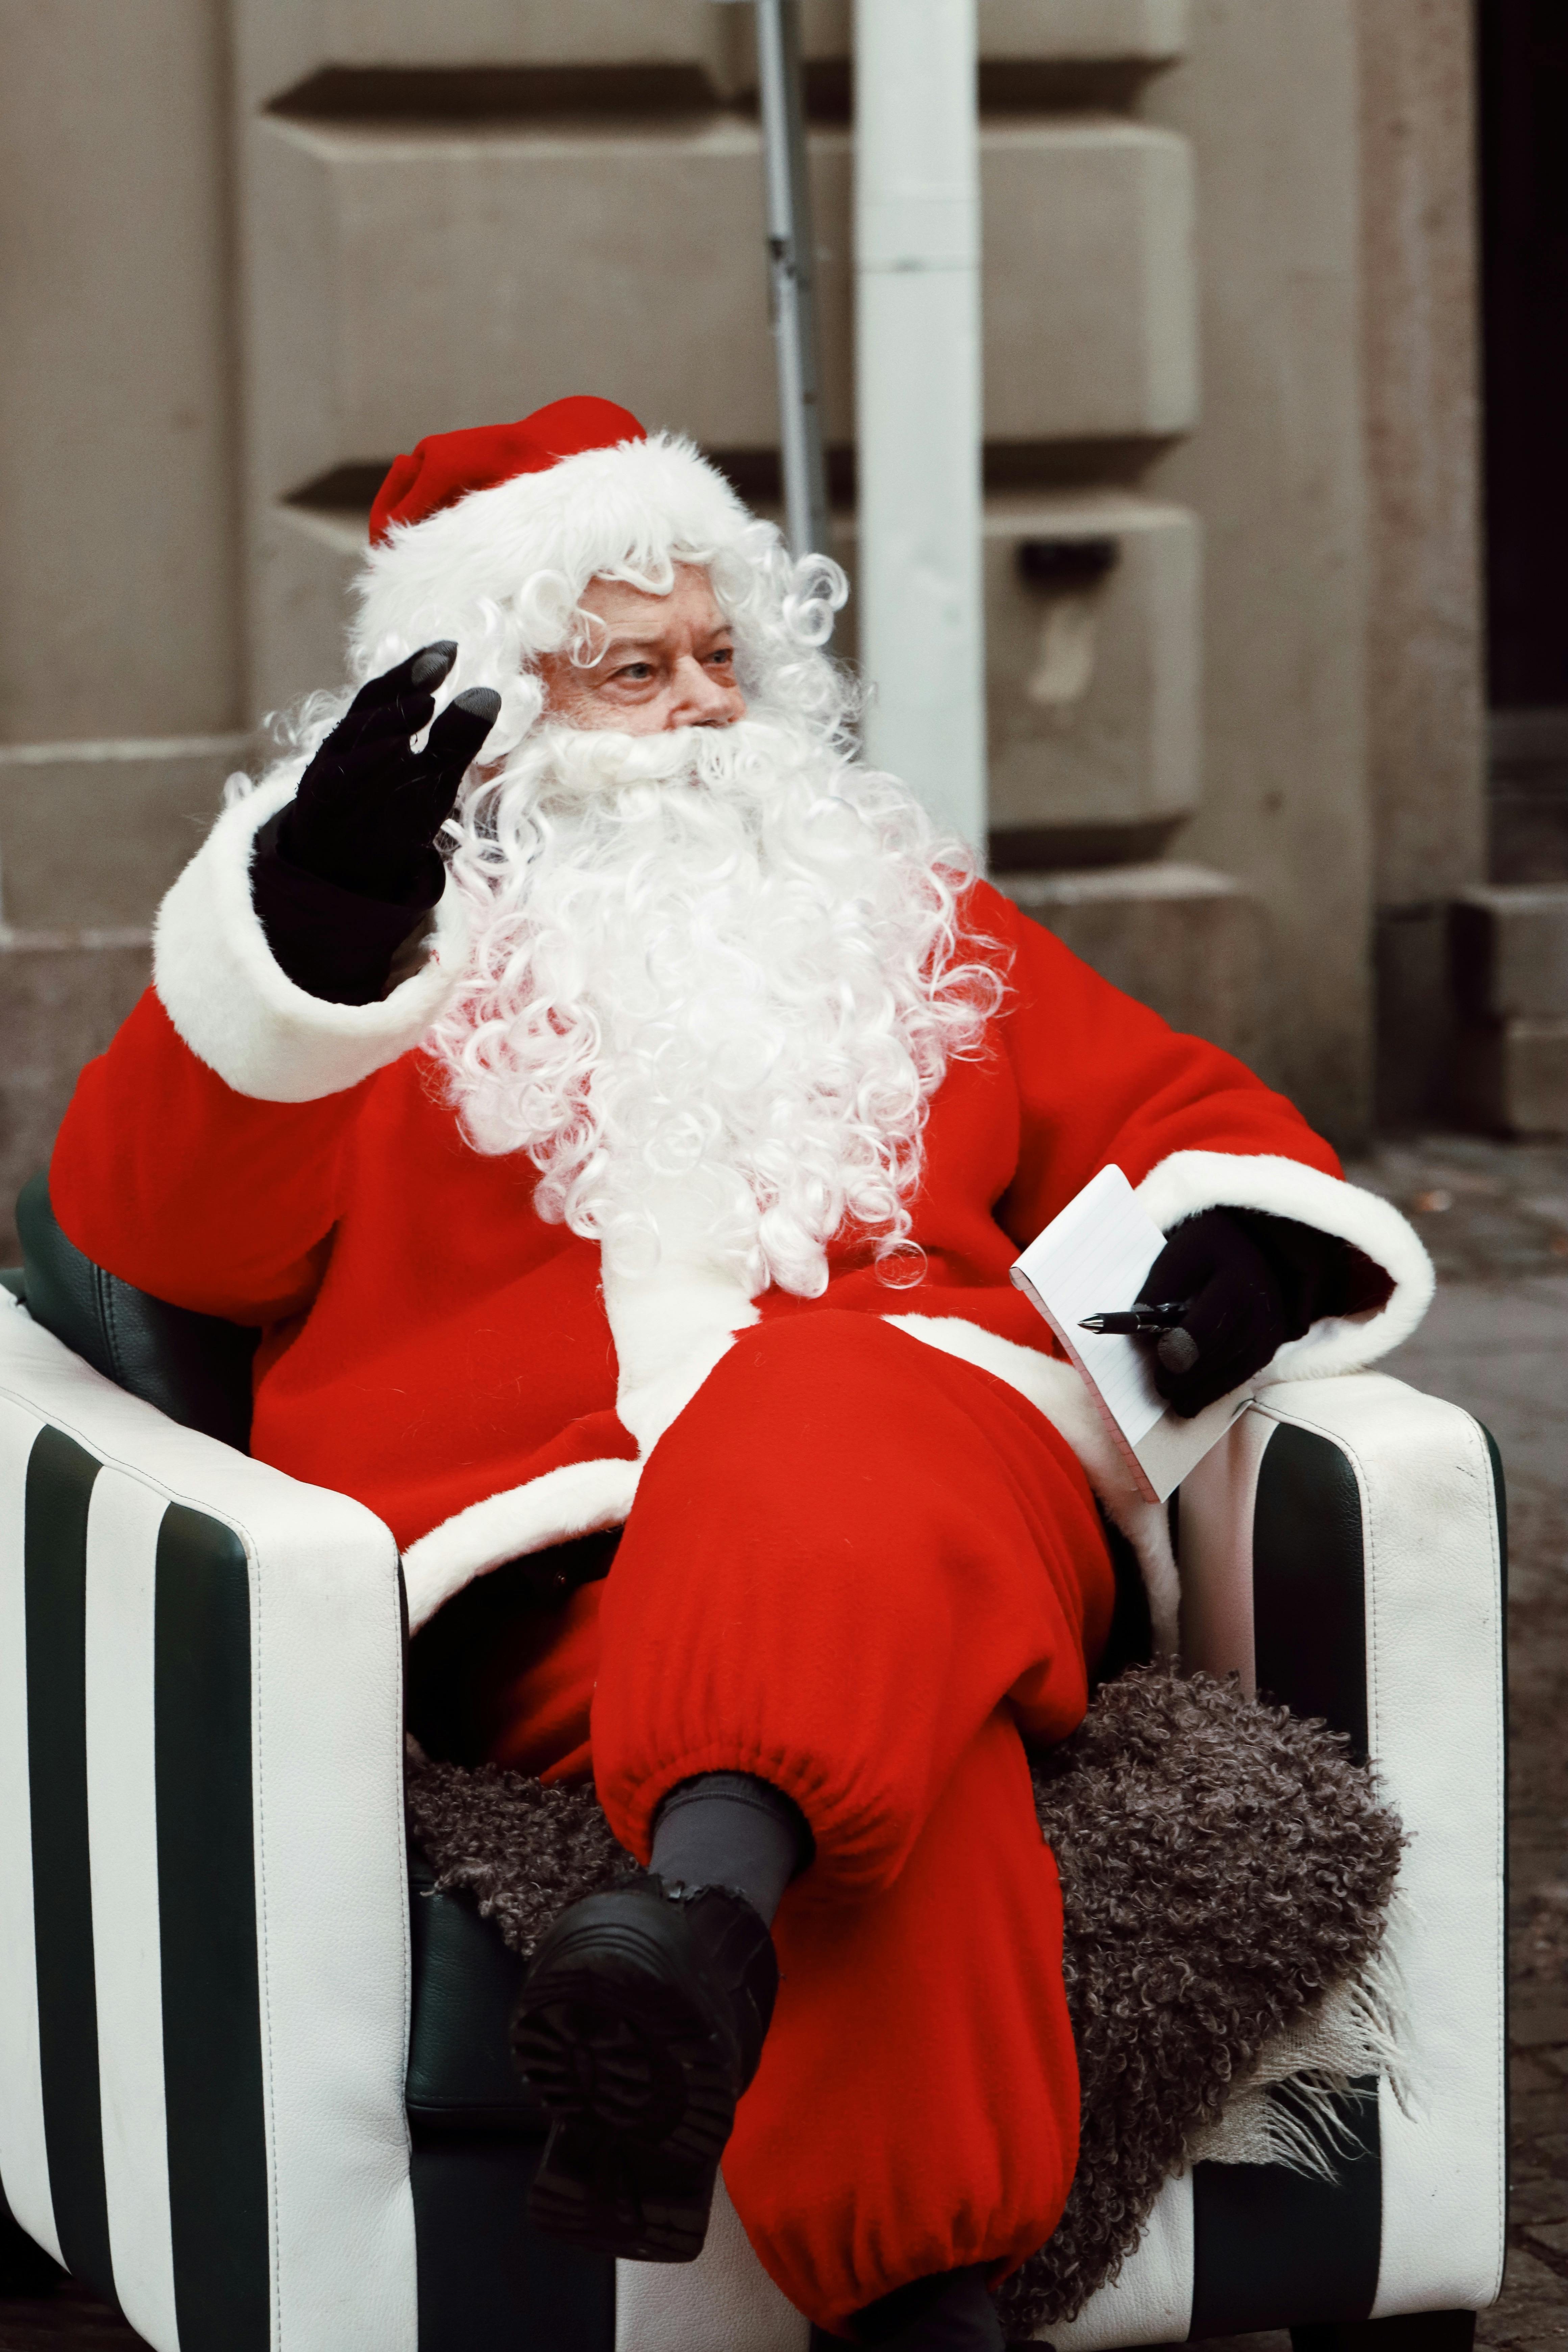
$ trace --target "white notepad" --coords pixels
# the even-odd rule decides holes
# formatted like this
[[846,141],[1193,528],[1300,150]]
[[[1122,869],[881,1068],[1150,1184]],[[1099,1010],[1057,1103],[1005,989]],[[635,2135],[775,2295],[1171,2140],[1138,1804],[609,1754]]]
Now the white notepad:
[[1089,1389],[1145,1500],[1164,1501],[1251,1401],[1249,1384],[1219,1399],[1193,1419],[1185,1421],[1167,1409],[1154,1385],[1149,1344],[1129,1336],[1092,1334],[1079,1328],[1088,1315],[1129,1309],[1140,1299],[1145,1279],[1167,1237],[1142,1209],[1123,1171],[1114,1164],[1100,1171],[1015,1262],[1010,1274],[1051,1327]]

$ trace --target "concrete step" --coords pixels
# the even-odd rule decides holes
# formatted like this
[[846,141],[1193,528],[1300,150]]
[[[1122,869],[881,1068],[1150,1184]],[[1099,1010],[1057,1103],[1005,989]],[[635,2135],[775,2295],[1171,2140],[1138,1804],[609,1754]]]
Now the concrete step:
[[1456,1107],[1465,1123],[1488,1132],[1521,1137],[1568,1136],[1568,1018],[1542,1019],[1517,1016],[1499,1022],[1462,1022],[1457,1034],[1454,1064]]
[[1449,909],[1450,959],[1458,1021],[1454,1064],[1458,1109],[1468,1121],[1491,1131],[1525,1135],[1568,1134],[1568,882],[1478,885],[1461,894]]
[[224,780],[247,763],[253,747],[245,734],[0,745],[0,919],[10,931],[27,934],[62,929],[148,926],[164,892],[198,846],[218,811]]
[[1235,877],[1195,865],[1164,862],[1116,867],[995,876],[997,887],[1114,984],[1162,1013],[1174,1027],[1206,1038],[1257,1067],[1266,1058],[1269,1043],[1265,986],[1264,914],[1257,898]]
[[1465,1017],[1485,1020],[1568,1018],[1568,882],[1476,885],[1458,895],[1450,908],[1450,949],[1456,1000]]

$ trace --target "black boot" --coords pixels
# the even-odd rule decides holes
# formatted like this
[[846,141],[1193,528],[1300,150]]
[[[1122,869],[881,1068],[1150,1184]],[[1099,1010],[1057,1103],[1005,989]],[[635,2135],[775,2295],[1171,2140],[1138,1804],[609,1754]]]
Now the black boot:
[[[881,2352],[1006,2352],[996,2306],[986,2289],[983,2269],[973,2267],[910,2282],[864,2309],[849,2323],[852,2342],[881,2347]],[[812,2352],[833,2352],[835,2339],[814,2328],[811,2338]]]
[[737,2101],[756,2071],[778,1984],[777,1964],[768,1929],[749,1901],[724,1887],[668,1885],[656,1876],[581,1900],[562,1916],[538,1947],[513,2019],[513,2055],[547,2109],[552,2126],[530,2195],[531,2216],[541,2231],[601,2254],[647,2261],[690,2262],[702,2251],[720,2157],[731,2133]]

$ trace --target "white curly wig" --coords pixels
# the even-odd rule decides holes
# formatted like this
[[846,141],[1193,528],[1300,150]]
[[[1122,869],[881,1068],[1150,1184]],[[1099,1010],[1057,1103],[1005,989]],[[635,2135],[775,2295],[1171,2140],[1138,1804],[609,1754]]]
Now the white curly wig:
[[[468,984],[428,1036],[470,1141],[486,1153],[525,1151],[539,1168],[538,1212],[596,1240],[627,1271],[657,1262],[669,1187],[700,1202],[714,1252],[737,1266],[753,1294],[771,1281],[807,1297],[826,1286],[826,1247],[847,1221],[869,1238],[890,1279],[919,1276],[908,1243],[928,1102],[952,1055],[974,1053],[1002,990],[989,941],[961,940],[959,912],[973,861],[896,781],[856,763],[854,682],[823,650],[847,584],[828,558],[791,559],[774,525],[756,519],[689,440],[659,435],[570,457],[388,532],[363,570],[350,665],[357,684],[439,638],[458,647],[441,700],[479,685],[500,695],[501,710],[447,831],[450,888],[466,901],[474,944]],[[668,594],[682,564],[704,568],[731,627],[748,716],[733,727],[645,737],[575,732],[546,716],[538,657],[564,650],[588,662],[603,626],[579,601],[596,577]],[[346,705],[342,694],[311,697],[288,730],[301,765]]]

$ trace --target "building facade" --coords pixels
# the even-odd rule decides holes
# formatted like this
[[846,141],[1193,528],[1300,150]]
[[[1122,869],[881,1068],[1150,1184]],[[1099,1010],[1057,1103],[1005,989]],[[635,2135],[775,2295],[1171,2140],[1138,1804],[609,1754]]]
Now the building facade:
[[[986,582],[992,870],[1035,915],[1173,1018],[1238,1049],[1345,1141],[1368,1127],[1380,1037],[1386,1090],[1425,1100],[1447,1020],[1446,908],[1485,875],[1470,50],[1465,0],[981,0]],[[761,506],[778,497],[750,8],[722,0],[2,0],[5,367],[0,381],[0,1194],[41,1163],[78,1066],[103,1043],[144,977],[151,913],[210,816],[225,773],[258,757],[264,715],[341,677],[344,602],[380,473],[418,437],[591,389],[697,437]],[[805,0],[807,91],[836,549],[853,573],[852,24],[844,0]]]

